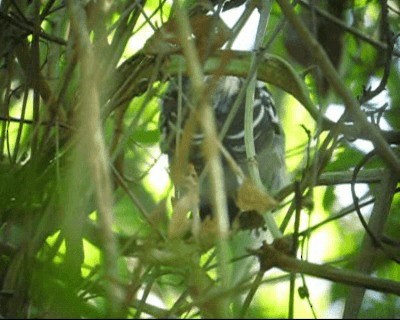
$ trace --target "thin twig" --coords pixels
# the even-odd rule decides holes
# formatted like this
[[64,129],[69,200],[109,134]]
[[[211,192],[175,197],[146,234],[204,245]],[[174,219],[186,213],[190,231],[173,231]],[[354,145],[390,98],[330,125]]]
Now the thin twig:
[[[259,60],[257,53],[261,46],[262,45],[268,22],[271,6],[270,1],[261,1],[260,17],[255,40],[254,49],[251,60],[251,65],[250,69],[255,71],[248,75],[249,81],[246,89],[245,112],[245,118],[244,127],[245,131],[244,138],[245,140],[246,154],[248,161],[248,165],[250,176],[255,184],[262,189],[264,189],[256,161],[256,155],[253,132],[253,119],[254,95],[257,79],[257,69],[256,67]],[[265,222],[268,229],[271,233],[274,239],[282,237],[282,234],[270,212],[265,212]]]
[[[178,29],[178,34],[182,48],[188,64],[188,72],[191,80],[193,97],[195,104],[199,106],[195,112],[199,112],[200,125],[204,133],[205,138],[203,142],[205,158],[209,165],[209,172],[211,193],[213,196],[212,202],[215,215],[218,225],[219,239],[218,244],[220,268],[220,276],[222,283],[222,287],[226,289],[230,287],[229,254],[227,243],[227,238],[229,230],[229,223],[226,196],[224,190],[224,179],[221,160],[216,142],[214,141],[218,138],[214,116],[211,109],[203,95],[205,89],[203,72],[201,68],[200,59],[193,42],[189,40],[191,33],[189,20],[186,12],[181,6],[180,1],[178,0],[173,2],[176,10]],[[229,313],[227,306],[223,300],[220,306],[221,315],[228,315]]]
[[[26,31],[30,34],[34,34],[34,27],[28,24],[26,24],[11,17],[7,15],[0,11],[0,18],[12,24],[21,29]],[[43,31],[40,31],[39,34],[40,37],[49,41],[65,46],[67,43],[64,39],[51,35],[48,34]]]
[[385,52],[385,57],[384,70],[383,75],[379,84],[374,90],[370,88],[365,89],[363,95],[359,100],[361,105],[370,100],[382,92],[386,87],[389,77],[391,69],[392,57],[392,53],[393,55],[395,41],[391,33],[388,19],[388,15],[387,0],[382,0],[384,1],[380,1],[381,5],[381,17],[382,21],[381,24],[383,27],[383,32],[385,36],[387,44],[387,49]]

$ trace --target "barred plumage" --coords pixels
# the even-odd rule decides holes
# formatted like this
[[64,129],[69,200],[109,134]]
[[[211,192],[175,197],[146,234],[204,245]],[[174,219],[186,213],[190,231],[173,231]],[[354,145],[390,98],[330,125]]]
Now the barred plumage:
[[[253,125],[253,130],[255,148],[259,165],[260,176],[267,190],[276,190],[282,186],[285,174],[284,149],[284,134],[270,93],[263,82],[258,81],[255,90]],[[163,138],[162,143],[162,151],[168,154],[170,164],[174,161],[176,133],[180,131],[177,116],[178,108],[178,86],[172,80],[167,91],[163,97],[160,124]],[[233,105],[238,97],[241,88],[244,84],[245,79],[232,76],[226,76],[218,79],[213,91],[210,101],[214,109],[218,131],[222,128],[228,115],[231,111]],[[247,173],[246,152],[244,136],[244,119],[245,103],[241,100],[239,108],[223,140],[223,145],[239,165],[245,173]],[[238,212],[234,199],[237,188],[240,182],[225,162],[223,162],[224,168],[225,183],[228,200],[229,213],[231,218],[235,217]],[[195,166],[196,172],[200,174],[204,166],[200,148],[203,135],[199,132],[192,136],[192,149],[190,153],[190,162]],[[188,96],[190,88],[190,81],[186,78],[182,79],[182,121],[180,128],[182,128],[191,106]],[[211,212],[207,185],[200,187],[201,202],[200,207],[200,215],[203,217]],[[207,77],[206,82],[211,78]]]

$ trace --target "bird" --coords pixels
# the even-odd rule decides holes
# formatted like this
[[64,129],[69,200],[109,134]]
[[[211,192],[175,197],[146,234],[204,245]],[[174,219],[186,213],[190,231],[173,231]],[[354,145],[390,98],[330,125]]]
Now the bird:
[[[194,239],[200,248],[207,250],[215,244],[215,240],[220,239],[221,224],[214,219],[210,184],[207,178],[209,173],[203,150],[204,135],[199,125],[192,131],[184,129],[191,127],[192,113],[198,106],[192,97],[193,87],[190,79],[186,74],[178,75],[169,76],[166,90],[161,94],[159,127],[161,132],[161,151],[167,155],[172,179],[179,192],[174,195],[182,196],[173,202],[173,212],[168,226],[171,237],[190,235],[189,239]],[[239,188],[244,186],[249,173],[245,141],[245,122],[246,100],[245,95],[241,94],[248,82],[246,76],[233,76],[219,71],[218,75],[206,75],[203,80],[205,89],[200,99],[205,100],[207,105],[213,112],[220,145],[239,167],[244,175],[238,175],[237,171],[232,169],[225,155],[221,157],[229,223],[229,234],[225,255],[232,258],[232,263],[226,268],[228,281],[232,287],[241,284],[258,271],[257,257],[249,253],[249,249],[259,248],[261,243],[268,240],[269,233],[264,231],[268,228],[263,213],[251,211],[244,211],[238,203]],[[286,184],[288,179],[285,162],[285,134],[271,93],[264,82],[256,81],[253,110],[253,134],[255,151],[261,180],[265,189],[271,193],[277,191]],[[242,30],[235,38],[228,32],[218,32],[219,35],[228,35],[233,44],[227,48],[223,45],[221,50],[255,50],[254,43],[256,32],[254,23],[261,15],[256,16],[250,20],[252,28]],[[188,162],[192,165],[186,174],[190,182],[194,172],[199,178],[195,193],[193,188],[183,188],[176,170],[185,172],[185,163],[182,163],[180,145],[186,147],[189,143]],[[191,204],[184,208],[191,210],[191,219],[188,224],[186,210],[177,210],[184,201],[188,193],[197,195],[187,198]],[[242,310],[244,296],[240,295],[232,300],[232,311]],[[206,37],[200,31],[201,36],[196,47],[202,49],[204,43],[209,44],[209,40],[217,38],[226,41],[223,37]],[[201,63],[207,59],[208,50],[198,50]],[[232,118],[231,113],[234,108],[236,112],[227,130],[225,126],[227,118]],[[247,1],[228,1],[235,7],[241,3],[244,9]],[[228,19],[224,21],[233,26],[236,22]],[[191,207],[194,201],[197,207]],[[209,28],[213,33],[214,28]],[[199,219],[202,223],[199,227]]]
[[[270,192],[278,190],[284,184],[286,175],[285,156],[285,135],[275,105],[273,98],[265,83],[257,80],[254,94],[253,131],[254,143],[260,176],[264,186]],[[195,107],[191,102],[190,96],[191,82],[187,76],[183,76],[180,87],[176,77],[170,80],[168,87],[161,100],[160,124],[161,136],[161,151],[167,155],[171,166],[176,159],[176,146],[177,136],[182,134],[182,129],[185,124],[191,110]],[[240,91],[246,83],[246,78],[235,76],[225,75],[217,78],[207,75],[204,80],[206,85],[212,84],[211,89],[206,91],[210,96],[209,101],[215,117],[217,131],[221,131],[232,108],[239,96]],[[235,161],[247,176],[248,171],[245,141],[244,117],[245,111],[245,99],[241,100],[233,120],[221,142],[225,149]],[[231,169],[226,160],[223,159],[222,163],[224,174],[228,213],[231,224],[238,217],[241,211],[236,202],[236,193],[242,182],[240,177]],[[205,161],[200,147],[204,137],[201,131],[195,131],[191,138],[191,148],[189,154],[189,161],[193,166],[198,176],[200,176],[205,167]],[[210,189],[206,181],[199,186],[200,196],[199,211],[201,219],[212,216]],[[178,106],[182,106],[181,117],[178,117]]]

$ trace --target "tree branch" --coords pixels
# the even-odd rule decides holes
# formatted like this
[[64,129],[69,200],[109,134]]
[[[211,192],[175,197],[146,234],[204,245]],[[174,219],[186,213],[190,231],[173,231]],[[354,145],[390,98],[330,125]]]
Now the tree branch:
[[354,118],[356,123],[359,127],[359,130],[363,131],[369,138],[375,147],[380,156],[384,159],[386,163],[392,167],[397,175],[400,175],[400,162],[398,158],[391,149],[379,131],[379,129],[369,122],[366,116],[360,108],[360,106],[358,102],[342,81],[340,77],[322,48],[301,20],[295,13],[291,5],[288,0],[277,0],[278,3],[282,11],[301,37],[309,47],[314,55],[317,64],[321,69],[325,76],[339,96],[343,99],[344,104]]
[[252,251],[259,257],[262,270],[268,270],[271,268],[276,267],[288,272],[302,273],[308,275],[348,285],[361,287],[381,292],[400,295],[400,283],[395,281],[368,276],[358,272],[340,269],[338,268],[326,265],[321,265],[299,260],[284,253],[278,250],[272,246],[265,243],[259,250]]

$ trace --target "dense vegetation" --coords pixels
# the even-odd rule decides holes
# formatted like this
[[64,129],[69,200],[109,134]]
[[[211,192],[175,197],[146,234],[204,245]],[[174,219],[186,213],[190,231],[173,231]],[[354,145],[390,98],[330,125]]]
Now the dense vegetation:
[[[262,13],[255,51],[220,50],[221,45],[235,36],[237,28],[230,29],[216,16],[205,16],[205,12],[214,5],[218,12],[237,7],[246,1],[182,1],[146,0],[135,1],[87,0],[77,1],[1,0],[0,9],[0,316],[22,318],[173,317],[184,318],[217,317],[293,318],[304,317],[360,317],[395,318],[400,314],[400,200],[397,193],[400,174],[400,67],[399,60],[400,4],[394,0],[306,0],[247,1],[242,22],[254,8]],[[257,71],[257,78],[266,82],[272,93],[286,133],[287,186],[269,195],[254,181],[241,195],[249,208],[268,212],[266,221],[255,218],[253,230],[228,230],[222,219],[203,225],[188,213],[197,203],[197,178],[190,174],[190,166],[183,161],[178,171],[169,167],[165,155],[161,155],[159,123],[160,99],[171,76],[178,78],[184,73],[196,80],[204,74],[229,74],[252,78]],[[194,120],[207,136],[204,150],[213,172],[218,172],[221,155],[203,82],[199,80],[194,95],[200,97]],[[258,234],[267,234],[267,242],[253,241]],[[186,188],[186,193],[175,194],[175,189]],[[216,207],[216,217],[227,215]],[[217,190],[216,198],[225,196]]]

